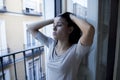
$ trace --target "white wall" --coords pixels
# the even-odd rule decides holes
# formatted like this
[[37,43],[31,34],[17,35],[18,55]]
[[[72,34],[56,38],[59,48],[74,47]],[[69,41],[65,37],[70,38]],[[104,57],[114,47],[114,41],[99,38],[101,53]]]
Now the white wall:
[[88,66],[90,70],[92,73],[91,72],[92,76],[92,80],[95,80],[96,74],[96,60],[97,62],[96,58],[97,60],[96,56],[97,58],[96,54],[97,56],[97,50],[96,52],[97,48],[97,38],[98,30],[97,32],[98,22],[98,0],[88,0],[88,8],[87,21],[94,25],[95,29],[95,33],[94,40],[91,50],[88,61]]
[[[44,10],[43,8],[44,12],[44,18],[46,19],[50,19],[54,18],[54,9],[55,11],[54,4],[54,0],[43,0],[44,2]],[[47,36],[52,37],[52,29],[53,29],[52,25],[48,25],[48,26],[44,28],[44,32]],[[46,47],[45,48],[45,59],[46,61],[45,62],[48,60],[46,59],[48,55],[47,56],[48,51]],[[47,72],[47,67],[46,70],[46,75],[48,75]],[[46,66],[47,66],[46,62],[45,65]],[[47,78],[47,77],[46,76],[46,78]]]
[[8,53],[7,50],[8,52],[7,47],[6,35],[6,31],[5,27],[6,29],[5,25],[5,21],[4,20],[0,20],[0,56],[4,55]]

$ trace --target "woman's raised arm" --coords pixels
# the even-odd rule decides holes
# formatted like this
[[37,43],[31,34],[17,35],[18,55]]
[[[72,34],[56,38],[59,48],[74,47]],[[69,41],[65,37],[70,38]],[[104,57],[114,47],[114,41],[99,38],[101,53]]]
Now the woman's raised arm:
[[50,20],[41,21],[32,23],[27,25],[27,29],[35,38],[36,33],[37,35],[38,30],[45,26],[53,23],[54,21],[54,19],[48,19]]
[[82,36],[80,38],[78,43],[81,43],[83,45],[89,46],[93,43],[93,39],[95,31],[93,26],[87,22],[81,19],[80,19],[74,15],[70,14],[70,17],[73,22],[78,25],[78,26],[82,32]]

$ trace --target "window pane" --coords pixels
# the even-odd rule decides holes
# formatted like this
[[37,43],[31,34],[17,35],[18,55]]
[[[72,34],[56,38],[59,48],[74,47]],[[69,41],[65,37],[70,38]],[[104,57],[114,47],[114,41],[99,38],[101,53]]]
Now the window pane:
[[0,0],[0,9],[3,9],[3,0]]
[[29,79],[32,80],[33,80],[33,75],[32,68],[29,68]]
[[33,47],[34,45],[35,47],[36,42],[35,44],[35,38],[31,36],[32,38],[32,43],[31,41]]
[[27,47],[31,46],[30,45],[30,41],[31,43],[30,38],[30,34],[27,30],[26,34],[27,32]]
[[27,12],[27,13],[36,14],[40,14],[40,13],[41,7],[40,9],[41,5],[39,4],[41,4],[39,0],[23,0],[23,10]]
[[24,45],[25,49],[30,48],[37,46],[40,46],[41,45],[40,42],[35,39],[27,30],[27,24],[31,23],[32,22],[27,22],[26,24],[25,22],[24,29],[25,32],[24,33],[25,40],[24,43],[25,41]]
[[[34,62],[34,70],[33,67],[33,61],[29,62],[29,67],[28,65],[29,69],[29,79],[32,80],[35,78],[35,80],[38,80],[40,75],[39,74],[39,59],[36,59]],[[33,69],[35,73],[35,77],[33,74]],[[38,75],[39,75],[39,76],[38,77]]]
[[82,18],[85,19],[87,18],[87,0],[73,0],[73,11],[77,16]]
[[73,0],[73,3],[77,3],[82,6],[87,8],[87,0]]

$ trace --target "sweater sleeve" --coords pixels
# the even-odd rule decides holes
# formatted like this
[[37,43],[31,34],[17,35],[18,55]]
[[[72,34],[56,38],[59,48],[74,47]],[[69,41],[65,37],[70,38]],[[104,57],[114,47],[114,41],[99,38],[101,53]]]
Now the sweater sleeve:
[[35,37],[38,41],[49,48],[50,46],[53,41],[53,39],[44,35],[43,33],[39,32],[38,32]]
[[80,43],[81,44],[77,44],[76,47],[76,54],[77,58],[78,58],[82,59],[88,52],[89,54],[90,46],[85,46]]

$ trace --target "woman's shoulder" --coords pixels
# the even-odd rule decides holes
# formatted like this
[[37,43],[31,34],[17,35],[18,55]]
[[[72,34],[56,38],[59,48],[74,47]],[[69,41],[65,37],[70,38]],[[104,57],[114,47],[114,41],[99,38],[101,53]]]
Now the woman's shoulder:
[[40,32],[38,32],[35,37],[39,42],[47,46],[48,47],[52,44],[56,43],[55,42],[55,40],[50,37],[47,36]]
[[80,43],[76,44],[76,52],[77,56],[82,57],[88,53],[90,49],[91,46],[84,45]]

